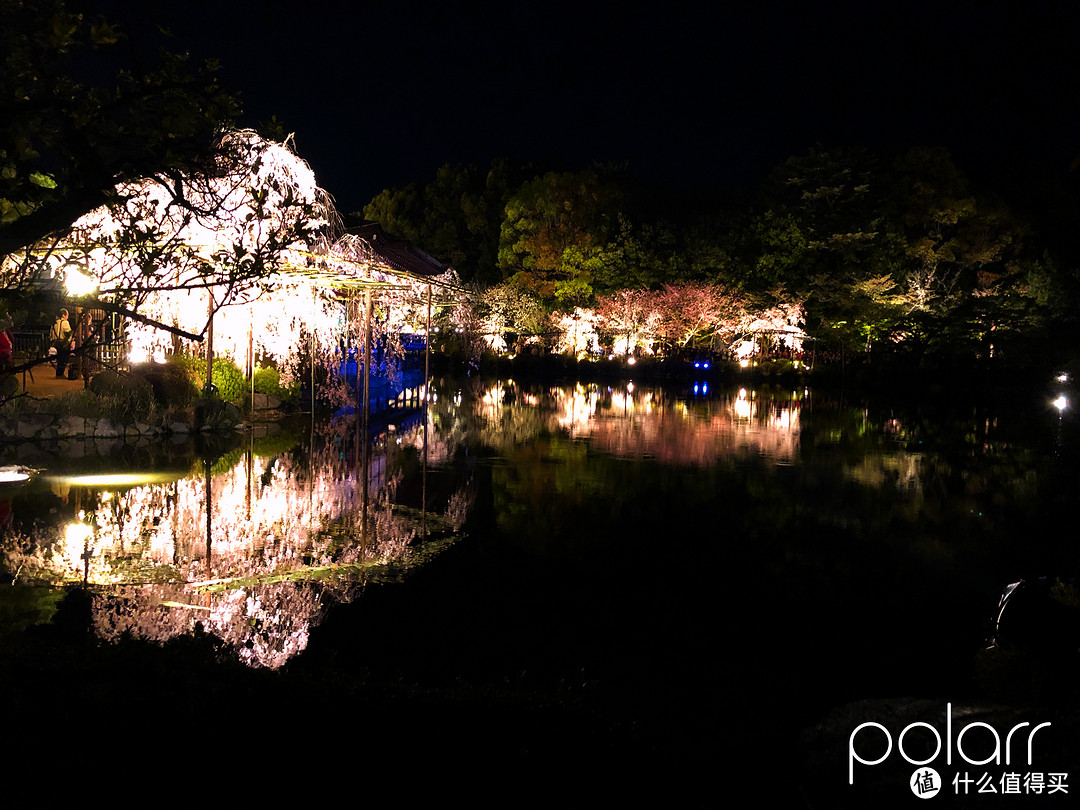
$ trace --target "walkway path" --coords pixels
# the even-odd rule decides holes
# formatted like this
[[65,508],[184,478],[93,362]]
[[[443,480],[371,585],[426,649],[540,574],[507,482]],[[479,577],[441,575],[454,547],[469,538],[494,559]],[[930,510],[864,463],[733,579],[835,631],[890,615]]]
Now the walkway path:
[[[27,393],[35,397],[58,397],[69,391],[76,391],[84,387],[84,379],[69,380],[65,378],[57,378],[53,368],[48,364],[36,366],[33,370],[33,379],[28,371],[25,375],[25,385]],[[24,377],[23,373],[17,373],[17,378],[22,386]]]

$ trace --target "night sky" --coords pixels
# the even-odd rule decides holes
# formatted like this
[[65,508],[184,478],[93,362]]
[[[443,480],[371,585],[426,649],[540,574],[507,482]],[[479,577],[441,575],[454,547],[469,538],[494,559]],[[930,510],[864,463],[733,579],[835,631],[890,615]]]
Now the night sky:
[[442,163],[486,163],[499,155],[553,169],[578,170],[598,161],[627,162],[642,178],[678,188],[750,185],[781,161],[816,144],[880,148],[908,144],[945,145],[963,170],[980,175],[1064,176],[1080,152],[1080,50],[1076,46],[1080,4],[964,2],[715,3],[710,7],[673,2],[634,7],[629,3],[479,2],[227,2],[223,0],[188,0],[182,3],[118,3],[124,15],[155,15],[173,31],[173,48],[221,58],[223,82],[241,92],[247,125],[277,117],[343,211],[357,210],[382,188],[427,181]]

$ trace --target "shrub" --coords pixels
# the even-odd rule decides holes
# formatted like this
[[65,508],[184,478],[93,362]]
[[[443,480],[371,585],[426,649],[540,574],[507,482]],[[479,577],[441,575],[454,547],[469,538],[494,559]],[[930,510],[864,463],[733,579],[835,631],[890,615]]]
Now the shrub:
[[[247,385],[242,371],[229,358],[215,357],[213,362],[212,381],[217,390],[217,395],[226,402],[241,402],[247,390]],[[206,365],[204,357],[173,356],[172,360],[177,366],[184,368],[193,383],[200,392],[205,385],[206,373]]]
[[167,407],[173,406],[183,407],[191,403],[197,398],[199,391],[185,366],[171,360],[165,364],[147,363],[134,367],[133,370],[147,380],[153,391],[154,398],[158,404]]
[[[154,408],[154,391],[150,383],[138,373],[121,374],[107,369],[95,375],[90,382],[89,390],[68,395],[73,398],[65,402],[65,412],[87,417],[102,416],[117,422],[129,424],[137,420],[150,421]],[[80,399],[80,394],[87,394],[86,398]]]
[[89,384],[89,390],[99,396],[106,396],[140,394],[147,397],[152,396],[153,392],[149,382],[139,373],[119,373],[110,369],[106,369],[94,375]]
[[[155,417],[155,406],[151,388],[142,380],[142,385],[118,386],[108,391],[101,393],[86,389],[66,393],[59,398],[56,412],[89,418],[105,418],[121,424],[131,424],[137,421],[153,422]],[[99,384],[99,388],[104,388],[104,384]]]
[[89,418],[99,418],[107,415],[102,397],[91,388],[90,390],[84,389],[66,392],[60,397],[56,405],[56,413],[67,414]]
[[255,369],[254,380],[254,391],[275,397],[283,402],[294,402],[299,398],[300,388],[298,382],[284,388],[280,383],[280,373],[275,367],[259,367]]

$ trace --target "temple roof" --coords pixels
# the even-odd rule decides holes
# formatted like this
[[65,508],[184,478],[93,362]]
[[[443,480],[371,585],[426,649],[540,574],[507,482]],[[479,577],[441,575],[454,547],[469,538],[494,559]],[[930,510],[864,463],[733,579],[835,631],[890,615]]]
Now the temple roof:
[[387,234],[378,223],[371,222],[357,227],[348,228],[345,234],[335,247],[352,241],[354,250],[356,240],[365,243],[368,248],[372,262],[384,264],[388,269],[413,276],[426,277],[441,275],[451,268],[425,252],[403,240],[397,239]]

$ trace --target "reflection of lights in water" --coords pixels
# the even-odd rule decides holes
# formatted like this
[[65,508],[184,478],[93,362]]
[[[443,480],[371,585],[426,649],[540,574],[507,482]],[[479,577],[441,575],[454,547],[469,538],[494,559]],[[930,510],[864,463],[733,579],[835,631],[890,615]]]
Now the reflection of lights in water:
[[[78,575],[84,571],[88,560],[94,556],[89,542],[94,534],[92,525],[81,522],[73,522],[65,525],[63,530],[65,557],[64,561],[71,575]],[[84,516],[80,512],[80,519]]]
[[770,421],[772,427],[782,430],[787,430],[791,428],[792,412],[790,408],[784,408],[772,416]]
[[163,483],[171,481],[177,478],[176,474],[145,472],[141,473],[122,473],[72,476],[50,476],[46,479],[69,485],[91,487],[104,486],[133,486],[141,484]]
[[1067,408],[1068,404],[1068,399],[1063,395],[1058,396],[1052,403],[1054,407],[1058,409],[1059,412],[1063,412]]
[[[757,398],[756,393],[743,389],[738,397],[712,394],[710,399],[697,401],[689,408],[689,398],[667,399],[663,394],[648,389],[636,391],[636,397],[613,387],[550,387],[540,395],[518,392],[513,408],[513,418],[485,426],[486,434],[494,446],[517,446],[528,434],[528,424],[537,432],[569,429],[573,439],[588,439],[590,448],[622,457],[659,459],[662,463],[707,464],[732,453],[753,452],[782,464],[796,458],[800,431],[800,406],[797,400],[779,402],[769,397]],[[487,407],[478,401],[475,414],[484,417]],[[699,392],[707,390],[705,384],[697,383]]]
[[88,524],[80,522],[73,522],[65,525],[64,530],[64,534],[65,542],[70,546],[79,545],[79,551],[75,556],[81,555],[85,542],[93,533],[93,528]]
[[[408,512],[398,513],[392,504],[390,469],[386,455],[377,455],[361,475],[331,447],[320,457],[283,453],[271,458],[252,455],[211,478],[211,537],[207,539],[206,478],[198,473],[179,479],[139,475],[74,476],[69,480],[80,485],[122,487],[79,495],[86,507],[74,521],[37,530],[30,545],[4,547],[6,565],[22,571],[24,579],[54,582],[84,580],[108,590],[98,590],[95,625],[103,639],[129,632],[137,637],[162,640],[192,630],[194,610],[165,610],[162,605],[205,605],[207,629],[232,644],[246,661],[275,667],[306,646],[308,627],[321,615],[319,587],[302,583],[314,571],[337,572],[327,584],[343,599],[355,592],[358,571],[405,558],[421,524]],[[358,518],[365,474],[370,498],[363,536]],[[429,527],[459,520],[428,511],[425,520]]]
[[736,418],[750,420],[754,414],[754,403],[747,396],[747,392],[744,388],[739,390],[733,407]]

